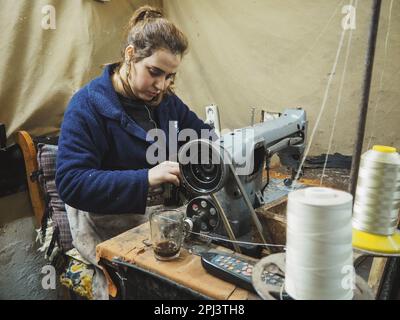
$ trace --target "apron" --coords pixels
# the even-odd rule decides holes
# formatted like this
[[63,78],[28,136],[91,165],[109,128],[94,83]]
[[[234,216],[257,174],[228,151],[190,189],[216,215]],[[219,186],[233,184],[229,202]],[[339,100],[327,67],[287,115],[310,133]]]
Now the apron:
[[66,209],[70,226],[74,246],[84,259],[90,262],[95,267],[95,271],[92,282],[92,291],[94,299],[99,300],[109,300],[108,284],[104,273],[97,263],[96,258],[96,246],[100,243],[138,226],[148,221],[148,214],[161,206],[147,207],[145,215],[139,214],[99,214],[78,210],[66,205]]

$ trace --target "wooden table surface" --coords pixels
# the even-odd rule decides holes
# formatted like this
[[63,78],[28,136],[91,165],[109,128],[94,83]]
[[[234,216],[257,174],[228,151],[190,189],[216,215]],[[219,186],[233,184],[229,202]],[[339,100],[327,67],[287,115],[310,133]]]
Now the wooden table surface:
[[[98,262],[101,258],[110,261],[116,258],[165,277],[181,285],[214,299],[223,300],[238,300],[257,299],[258,296],[238,287],[233,284],[226,282],[211,275],[202,267],[200,256],[192,254],[186,248],[181,248],[180,257],[171,261],[158,261],[154,256],[152,247],[148,245],[150,237],[149,223],[146,223],[98,245],[96,249],[96,255]],[[231,251],[225,248],[217,247],[218,250]]]

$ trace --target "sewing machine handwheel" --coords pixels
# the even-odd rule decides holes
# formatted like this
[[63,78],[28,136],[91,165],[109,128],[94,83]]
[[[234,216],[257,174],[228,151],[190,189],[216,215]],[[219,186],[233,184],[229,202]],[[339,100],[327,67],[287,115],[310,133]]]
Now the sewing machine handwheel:
[[217,192],[222,189],[227,179],[229,172],[229,167],[225,162],[228,156],[224,149],[218,145],[208,140],[204,140],[200,139],[191,141],[184,145],[181,149],[178,156],[183,184],[189,191],[197,195],[208,195]]

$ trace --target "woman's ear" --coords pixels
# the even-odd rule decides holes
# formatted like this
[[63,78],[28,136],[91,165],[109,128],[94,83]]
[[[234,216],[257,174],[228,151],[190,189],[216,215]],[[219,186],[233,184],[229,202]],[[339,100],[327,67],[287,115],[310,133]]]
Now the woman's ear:
[[134,56],[135,56],[135,50],[133,45],[128,45],[125,50],[125,61],[128,62],[132,61]]

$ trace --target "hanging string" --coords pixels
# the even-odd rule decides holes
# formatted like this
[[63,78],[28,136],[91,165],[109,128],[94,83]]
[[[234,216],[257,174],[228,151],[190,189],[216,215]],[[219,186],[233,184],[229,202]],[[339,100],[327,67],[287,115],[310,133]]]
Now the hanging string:
[[316,45],[319,41],[321,37],[325,34],[333,19],[337,14],[338,10],[341,8],[344,1],[345,0],[341,0],[332,14],[328,20],[324,27],[320,33],[315,39],[313,43],[309,48],[305,54],[299,59],[295,66],[296,70],[298,66],[304,66],[303,62],[306,57],[311,53],[309,52],[313,52]]
[[236,241],[218,237],[213,237],[208,235],[195,232],[191,231],[189,231],[189,233],[203,237],[208,238],[212,240],[216,240],[230,243],[234,243],[248,245],[260,246],[271,247],[280,247],[284,248],[287,246],[283,245],[269,244],[262,243],[258,243],[242,241]]
[[394,0],[391,0],[389,10],[388,25],[385,39],[384,60],[382,70],[380,77],[379,88],[377,95],[376,102],[374,108],[372,126],[371,132],[368,143],[367,150],[371,149],[370,148],[374,133],[375,133],[376,117],[377,112],[382,94],[383,82],[384,75],[386,66],[388,49],[388,45],[390,33],[391,19],[392,15],[392,11]]
[[[325,175],[327,163],[333,142],[333,139],[335,131],[338,116],[341,104],[342,96],[343,89],[347,71],[347,66],[349,58],[351,45],[352,41],[353,31],[353,29],[351,29],[348,40],[347,46],[344,66],[342,76],[340,81],[340,85],[336,107],[335,113],[334,120],[327,150],[324,164],[321,177],[320,180],[320,186],[322,186]],[[357,9],[358,1],[359,0],[355,0],[355,9]]]
[[[320,111],[316,120],[315,126],[313,128],[310,138],[298,169],[296,174],[295,181],[296,181],[300,178],[301,170],[310,151],[311,146],[318,127],[326,106],[332,81],[334,77],[338,63],[343,46],[345,36],[346,32],[345,28],[343,28],[340,39],[334,63],[331,71],[329,77]],[[353,1],[350,1],[349,5],[352,5]],[[295,184],[294,182],[291,187],[294,188]]]

